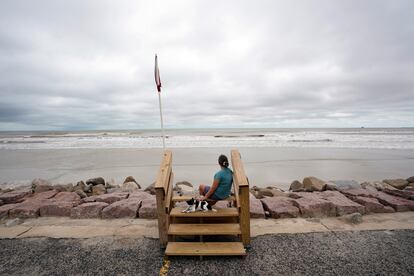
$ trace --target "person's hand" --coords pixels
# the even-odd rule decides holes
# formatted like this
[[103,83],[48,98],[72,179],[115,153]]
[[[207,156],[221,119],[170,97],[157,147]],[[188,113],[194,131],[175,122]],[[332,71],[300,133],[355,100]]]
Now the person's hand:
[[206,199],[206,197],[205,196],[201,196],[199,199],[199,201],[205,201]]

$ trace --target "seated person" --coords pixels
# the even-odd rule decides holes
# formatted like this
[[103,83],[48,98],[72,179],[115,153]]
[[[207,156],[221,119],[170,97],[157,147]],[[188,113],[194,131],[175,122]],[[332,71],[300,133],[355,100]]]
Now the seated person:
[[214,181],[211,187],[207,185],[201,184],[199,187],[199,192],[201,196],[198,200],[209,200],[210,205],[214,205],[218,200],[222,200],[226,198],[230,195],[232,183],[233,183],[233,174],[232,170],[228,168],[229,164],[228,159],[225,155],[220,155],[218,159],[219,164],[221,169],[214,176]]

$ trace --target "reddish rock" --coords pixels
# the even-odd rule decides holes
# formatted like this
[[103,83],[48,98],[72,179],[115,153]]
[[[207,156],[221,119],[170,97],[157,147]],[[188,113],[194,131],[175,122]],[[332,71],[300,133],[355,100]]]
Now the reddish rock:
[[106,193],[106,189],[104,185],[103,184],[99,184],[99,185],[92,186],[92,195],[96,196],[97,195],[102,195]]
[[118,201],[117,201],[106,207],[102,210],[102,218],[106,219],[115,218],[136,218],[138,214],[138,210],[140,206],[141,202],[140,200],[132,199],[126,199]]
[[53,188],[52,184],[48,181],[43,179],[37,178],[32,181],[32,188],[33,192],[37,193],[39,192],[43,192],[51,190],[53,190]]
[[362,189],[355,189],[341,190],[340,192],[349,197],[363,196],[364,197],[375,197],[375,194],[376,196],[378,192],[373,191],[373,190],[364,189],[360,188]]
[[43,201],[54,197],[58,192],[54,190],[51,190],[43,192],[35,193],[25,199],[25,201]]
[[402,198],[390,195],[383,192],[377,192],[379,193],[375,196],[379,201],[379,202],[385,205],[391,206],[393,208],[398,212],[410,211],[414,211],[414,201],[409,200]]
[[53,200],[59,202],[57,201],[68,202],[74,202],[79,203],[81,199],[79,195],[75,192],[59,192],[58,195],[57,193],[53,199]]
[[250,217],[253,218],[264,218],[265,216],[263,205],[261,201],[261,200],[255,198],[253,199],[251,198],[249,203],[250,211]]
[[13,191],[0,194],[0,200],[2,200],[4,204],[16,203],[21,202],[25,199],[23,198],[31,194],[31,191],[27,189],[25,189],[26,190]]
[[365,207],[349,199],[338,191],[328,191],[324,192],[318,193],[321,197],[322,198],[330,202],[335,206],[336,210],[336,215],[338,216],[342,216],[348,214],[358,213],[363,214],[365,213]]
[[49,200],[47,201],[42,203],[39,210],[40,214],[40,216],[44,217],[49,216],[65,216],[69,217],[71,214],[71,210],[74,206],[75,205],[71,202],[63,201],[56,202],[56,201]]
[[128,193],[110,193],[112,194],[107,194],[95,196],[88,197],[81,200],[82,203],[91,202],[104,202],[110,204],[114,203],[114,202],[126,199],[128,197]]
[[146,192],[140,191],[135,191],[137,192],[130,193],[128,197],[128,199],[134,199],[141,200],[141,201],[145,199],[155,199],[155,196],[150,194]]
[[92,203],[87,203],[79,205],[78,206],[71,209],[71,212],[70,217],[73,218],[100,218],[103,209],[108,206],[108,204],[103,202],[90,202]]
[[144,199],[141,204],[141,206],[139,209],[138,216],[139,218],[154,219],[158,217],[157,212],[157,207],[155,197],[154,197],[150,199]]
[[35,218],[39,216],[39,210],[41,205],[40,201],[33,200],[29,200],[19,204],[9,211],[9,217],[12,218]]
[[0,219],[6,218],[9,217],[9,211],[15,207],[19,205],[20,204],[5,204],[7,205],[0,206]]
[[382,205],[376,198],[372,198],[359,196],[356,196],[353,200],[358,203],[366,207],[365,208],[366,213],[386,213],[395,212],[395,210],[391,207]]
[[324,199],[320,195],[320,193],[315,193],[299,192],[295,195],[301,196],[302,197],[294,200],[294,205],[299,208],[301,213],[303,217],[317,217],[336,216],[336,208],[333,203]]
[[289,198],[283,197],[271,197],[267,198],[261,199],[261,201],[263,204],[264,209],[269,212],[271,217],[274,218],[287,218],[298,217],[299,215],[299,209],[295,206],[294,205],[294,200]]
[[402,197],[408,199],[414,200],[414,191],[407,190],[403,190],[393,189],[392,190],[388,189],[384,189],[383,192],[384,192],[391,195]]

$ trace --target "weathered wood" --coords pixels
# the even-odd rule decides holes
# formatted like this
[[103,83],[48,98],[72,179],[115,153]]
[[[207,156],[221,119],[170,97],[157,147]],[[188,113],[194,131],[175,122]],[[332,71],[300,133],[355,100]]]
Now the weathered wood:
[[167,195],[171,178],[172,170],[172,155],[171,151],[164,151],[162,160],[157,176],[155,184],[155,189],[157,206],[159,235],[160,243],[161,247],[165,247],[168,241],[168,224],[169,219],[168,214],[166,209],[168,202]]
[[166,249],[165,254],[171,256],[175,255],[186,256],[201,256],[238,255],[242,256],[247,254],[244,247],[242,243],[238,242],[169,242]]
[[238,150],[231,150],[231,158],[233,170],[233,181],[235,184],[235,191],[237,202],[240,212],[240,217],[239,217],[242,234],[241,236],[243,244],[246,246],[250,244],[250,228],[249,197],[249,183],[245,173],[240,154]]
[[169,177],[172,169],[172,152],[167,150],[165,151],[164,152],[163,157],[157,176],[155,184],[155,188],[163,188],[164,190],[164,194],[168,193],[167,192],[168,184]]
[[166,213],[168,214],[169,212],[172,208],[173,204],[172,200],[173,190],[173,183],[174,175],[172,171],[170,174],[169,183],[167,189],[167,193],[165,199],[165,203]]
[[238,216],[238,212],[236,208],[224,208],[216,209],[217,211],[216,212],[212,211],[208,211],[204,212],[203,211],[199,211],[188,213],[183,213],[181,212],[187,208],[179,207],[178,207],[171,209],[170,216],[175,217],[223,217],[227,217]]
[[241,201],[240,210],[240,225],[242,233],[241,235],[243,244],[247,247],[250,243],[250,223],[249,198],[249,187],[243,186],[241,187],[240,188],[240,203]]
[[171,224],[169,227],[168,234],[171,235],[237,235],[241,234],[240,225],[237,223],[219,224],[213,223],[215,224]]
[[240,154],[238,150],[232,150],[231,153],[231,159],[233,171],[233,175],[235,179],[234,179],[237,184],[239,188],[245,186],[249,186],[249,184],[245,173],[243,164],[242,163]]

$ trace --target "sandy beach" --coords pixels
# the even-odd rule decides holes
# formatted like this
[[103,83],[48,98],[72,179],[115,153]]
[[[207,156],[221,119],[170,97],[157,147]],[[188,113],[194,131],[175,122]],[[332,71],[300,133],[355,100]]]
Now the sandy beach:
[[[296,179],[302,180],[306,176],[313,175],[325,180],[351,179],[359,181],[368,181],[381,180],[387,178],[405,178],[410,176],[414,167],[414,149],[352,149],[330,148],[275,148],[267,147],[255,148],[239,148],[251,186],[255,185],[262,187],[269,185],[276,185],[281,188],[287,189],[292,181]],[[73,183],[93,177],[101,176],[108,180],[114,179],[116,183],[121,183],[126,176],[133,175],[144,188],[154,181],[161,158],[162,149],[45,149],[9,150],[1,149],[0,154],[0,184],[10,186],[29,183],[32,179],[40,177],[49,180],[53,183]],[[196,185],[200,183],[210,183],[214,174],[217,170],[216,160],[218,155],[222,153],[229,155],[231,148],[173,148],[173,167],[176,181],[186,180]]]

